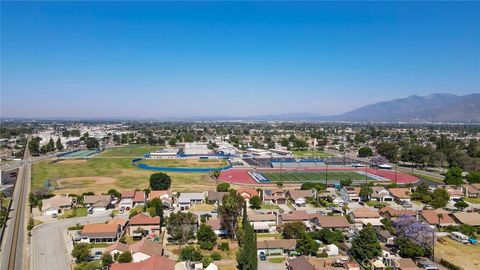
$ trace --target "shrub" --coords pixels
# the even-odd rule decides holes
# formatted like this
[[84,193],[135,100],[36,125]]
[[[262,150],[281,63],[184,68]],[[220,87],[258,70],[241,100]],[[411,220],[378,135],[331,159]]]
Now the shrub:
[[213,252],[210,256],[211,259],[215,261],[221,260],[222,258],[221,254],[217,252]]
[[214,246],[215,245],[211,242],[208,241],[204,242],[200,242],[200,249],[207,250],[212,250]]
[[444,259],[441,259],[440,264],[451,270],[463,270],[463,268],[456,265]]
[[224,251],[228,251],[229,249],[229,244],[227,242],[223,242],[219,245],[218,249]]

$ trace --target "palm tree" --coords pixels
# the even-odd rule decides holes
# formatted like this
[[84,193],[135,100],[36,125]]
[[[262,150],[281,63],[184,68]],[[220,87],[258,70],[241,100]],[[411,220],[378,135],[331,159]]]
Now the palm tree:
[[359,195],[361,196],[364,201],[368,201],[370,199],[370,195],[373,194],[373,190],[370,186],[366,185],[365,185],[361,187]]
[[0,210],[4,209],[3,208],[3,205],[4,193],[2,192],[0,192]]
[[278,181],[276,184],[276,187],[281,189],[285,186],[284,185],[282,181]]
[[443,218],[443,214],[442,213],[438,213],[437,215],[438,221],[438,226],[440,226],[440,220],[444,219]]

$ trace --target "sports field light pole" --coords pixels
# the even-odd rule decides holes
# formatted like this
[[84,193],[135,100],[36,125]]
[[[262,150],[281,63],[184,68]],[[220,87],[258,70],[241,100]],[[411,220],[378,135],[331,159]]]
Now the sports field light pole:
[[325,182],[325,186],[327,186],[328,180],[328,163],[324,163],[326,164],[326,175]]

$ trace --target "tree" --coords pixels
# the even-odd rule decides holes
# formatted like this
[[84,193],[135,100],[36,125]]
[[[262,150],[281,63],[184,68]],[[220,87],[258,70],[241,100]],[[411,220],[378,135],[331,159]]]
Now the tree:
[[358,261],[362,261],[366,259],[369,260],[380,255],[381,253],[381,248],[378,240],[376,234],[375,230],[371,224],[369,224],[361,230],[358,237],[355,238],[352,243],[352,247],[350,251],[352,256],[358,260]]
[[246,204],[244,204],[243,211],[242,225],[244,233],[243,242],[236,256],[237,260],[238,269],[249,270],[257,270],[257,266],[258,262],[257,257],[257,242],[256,235],[254,232],[253,227],[249,222],[246,210]]
[[366,185],[363,185],[360,190],[359,194],[363,201],[368,201],[370,200],[370,196],[373,194],[373,190],[370,186]]
[[470,183],[480,183],[480,171],[473,171],[469,172],[467,176],[466,175],[466,180]]
[[118,256],[117,262],[118,261],[120,263],[128,263],[132,262],[133,258],[132,259],[132,255],[130,251],[126,251],[122,253]]
[[293,221],[295,222],[290,222],[283,225],[282,230],[282,238],[287,239],[299,239],[303,237],[303,236],[306,232],[306,227],[304,223],[300,221]]
[[218,170],[213,170],[211,175],[216,179],[218,179],[220,175],[220,171]]
[[95,149],[99,148],[99,143],[97,139],[92,137],[87,137],[84,142],[87,148],[90,149]]
[[171,184],[172,181],[170,176],[164,173],[155,173],[151,175],[149,181],[151,190],[167,190],[170,188]]
[[223,202],[218,208],[220,219],[222,225],[227,231],[229,237],[233,240],[235,239],[235,233],[237,228],[238,220],[242,212],[242,208],[245,202],[242,196],[236,192],[236,190],[231,189],[228,194],[224,195]]
[[314,239],[322,241],[323,243],[328,245],[333,243],[337,243],[344,242],[345,240],[345,235],[340,231],[333,231],[325,228],[318,231],[310,232],[309,235]]
[[181,261],[201,261],[203,257],[203,256],[199,250],[192,246],[186,246],[180,250],[180,256],[179,256]]
[[163,205],[162,201],[158,198],[153,198],[147,202],[147,207],[152,208],[153,210],[153,216],[151,212],[150,214],[152,217],[157,216],[161,217],[160,218],[160,226],[163,225],[164,218]]
[[458,201],[454,204],[454,208],[455,207],[461,210],[462,211],[470,205],[462,200],[460,200]]
[[397,160],[398,152],[398,148],[397,144],[389,142],[382,142],[378,144],[376,148],[379,155],[383,156],[389,160],[389,161],[394,162]]
[[217,237],[211,226],[210,226],[206,224],[201,224],[199,229],[197,233],[197,236],[200,246],[201,249],[205,249],[209,250],[213,249],[214,245],[216,244],[217,238]]
[[261,204],[262,202],[259,196],[258,195],[254,195],[256,196],[251,197],[249,201],[250,205],[250,208],[255,209],[259,209],[261,208]]
[[172,212],[169,217],[167,225],[167,233],[171,236],[172,240],[180,245],[180,246],[185,244],[191,239],[195,238],[194,231],[196,224],[196,217],[192,213],[188,212],[187,213],[181,212]]
[[121,197],[121,193],[115,189],[109,189],[107,192],[107,194],[117,198],[120,198]]
[[276,183],[276,187],[282,189],[284,186],[283,182],[281,181],[277,181]]
[[107,253],[102,254],[101,258],[102,266],[106,268],[107,268],[113,263],[113,259],[111,255],[107,252]]
[[312,256],[316,255],[317,252],[319,247],[319,243],[312,239],[308,234],[304,234],[302,238],[301,239],[297,241],[296,250],[300,254],[308,256],[312,255]]
[[58,151],[62,151],[64,148],[63,143],[62,145],[61,140],[59,137],[56,142],[56,148]]
[[88,244],[84,243],[81,243],[74,245],[74,247],[71,254],[76,260],[77,263],[84,262],[88,261],[90,256],[90,248]]
[[358,153],[358,157],[368,157],[373,155],[373,152],[371,148],[369,147],[361,147],[360,149],[359,147]]
[[395,242],[399,247],[399,253],[401,257],[414,259],[416,258],[425,256],[425,249],[411,240],[405,237],[398,237]]
[[462,170],[459,167],[455,166],[453,167],[452,167],[446,172],[445,177],[445,183],[449,185],[454,185],[459,186],[463,184]]
[[397,237],[401,238],[402,237],[408,239],[421,246],[426,250],[430,250],[432,242],[433,233],[433,229],[426,224],[420,223],[414,216],[401,215],[394,221],[393,225],[395,229]]
[[340,183],[342,187],[349,186],[352,184],[352,179],[348,178],[349,179],[342,179],[341,178]]
[[432,200],[430,201],[430,205],[434,208],[442,208],[446,206],[447,205],[450,198],[448,191],[444,188],[437,188],[432,194]]
[[223,182],[218,184],[216,189],[218,193],[219,192],[227,192],[230,188],[230,184],[225,182]]

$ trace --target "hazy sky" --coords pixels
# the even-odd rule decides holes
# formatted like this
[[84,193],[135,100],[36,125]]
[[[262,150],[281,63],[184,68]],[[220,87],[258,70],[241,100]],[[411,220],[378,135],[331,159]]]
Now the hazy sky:
[[363,105],[393,98],[438,93],[466,94],[480,91],[480,3],[208,3],[109,2],[93,3],[75,3],[63,2],[35,3],[1,2],[1,117],[71,117],[145,116],[151,117],[206,115],[246,115],[308,112],[322,114],[341,113]]

